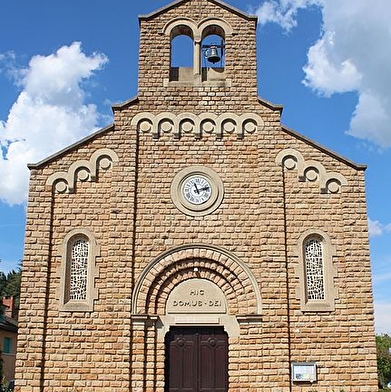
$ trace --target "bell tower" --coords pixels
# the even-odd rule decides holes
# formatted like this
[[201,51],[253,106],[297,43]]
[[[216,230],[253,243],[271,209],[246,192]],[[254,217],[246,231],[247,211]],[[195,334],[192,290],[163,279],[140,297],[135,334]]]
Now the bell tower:
[[[239,100],[243,102],[257,102],[256,33],[257,18],[246,14],[218,0],[184,0],[172,4],[148,15],[140,16],[139,99],[147,98],[152,95],[170,102],[175,101],[175,106],[190,105],[194,108],[194,104],[206,95],[211,97],[210,102],[219,107],[223,103],[225,111],[230,102],[219,100],[214,101],[213,97],[230,94],[235,97],[232,101]],[[187,61],[184,65],[181,59],[186,57]]]

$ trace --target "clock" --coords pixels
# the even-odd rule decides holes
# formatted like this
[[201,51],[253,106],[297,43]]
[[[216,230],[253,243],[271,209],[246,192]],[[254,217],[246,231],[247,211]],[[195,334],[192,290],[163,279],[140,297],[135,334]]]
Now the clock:
[[213,170],[207,167],[198,165],[185,168],[175,175],[171,184],[171,197],[174,204],[179,210],[187,215],[194,216],[205,216],[215,211],[222,202],[224,194],[224,189],[222,181],[217,173]]
[[193,175],[186,178],[183,182],[182,189],[183,197],[190,203],[196,205],[200,205],[206,202],[211,198],[212,194],[212,188],[210,183],[206,177],[198,174],[199,175]]

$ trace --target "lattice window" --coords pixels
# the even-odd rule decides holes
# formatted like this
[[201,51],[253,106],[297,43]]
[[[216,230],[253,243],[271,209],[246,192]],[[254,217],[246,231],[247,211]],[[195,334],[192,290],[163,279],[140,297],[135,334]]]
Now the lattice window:
[[98,297],[98,290],[95,286],[95,280],[98,275],[99,270],[96,259],[100,254],[100,248],[96,240],[94,235],[90,230],[82,228],[77,228],[70,231],[65,237],[62,243],[61,250],[62,255],[61,276],[61,286],[58,291],[59,299],[59,307],[61,311],[93,311],[94,307],[94,302]]
[[305,244],[305,271],[307,295],[307,300],[324,300],[325,298],[324,266],[323,253],[323,247],[322,242],[318,239],[313,238],[308,240]]
[[70,268],[69,296],[69,300],[86,300],[87,296],[87,289],[88,267],[89,248],[89,244],[87,240],[78,238],[73,242],[71,251]]

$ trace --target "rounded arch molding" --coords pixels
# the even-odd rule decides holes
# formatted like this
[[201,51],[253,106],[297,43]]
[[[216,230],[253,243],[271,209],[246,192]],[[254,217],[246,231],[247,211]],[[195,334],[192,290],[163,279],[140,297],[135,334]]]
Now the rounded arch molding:
[[230,24],[222,18],[218,18],[210,17],[204,19],[198,23],[189,18],[186,17],[182,18],[176,18],[168,22],[164,27],[162,31],[163,34],[172,38],[179,34],[183,33],[180,29],[187,28],[185,35],[191,36],[196,42],[200,42],[205,36],[212,27],[215,26],[219,27],[224,33],[224,37],[233,35],[234,31]]
[[342,187],[347,185],[348,183],[345,177],[341,174],[337,172],[328,172],[322,163],[314,160],[305,160],[302,154],[298,151],[289,147],[279,152],[276,157],[276,163],[288,170],[297,170],[299,182],[318,182],[320,187],[320,192],[324,194],[334,194],[342,192]]
[[157,315],[164,316],[168,295],[176,285],[189,279],[198,278],[209,280],[217,285],[225,295],[228,307],[227,314],[246,317],[261,315],[261,296],[257,282],[250,269],[237,257],[232,253],[222,248],[214,246],[201,244],[187,244],[172,249],[161,254],[146,267],[141,274],[136,284],[132,300],[132,315]]

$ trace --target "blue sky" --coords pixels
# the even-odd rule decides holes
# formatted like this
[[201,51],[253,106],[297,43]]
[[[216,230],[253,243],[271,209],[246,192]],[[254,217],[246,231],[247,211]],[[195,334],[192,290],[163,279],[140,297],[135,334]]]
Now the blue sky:
[[[390,204],[391,178],[391,72],[391,32],[389,28],[391,17],[391,2],[387,0],[364,1],[348,0],[227,0],[228,4],[259,16],[258,35],[258,74],[259,96],[284,107],[282,123],[355,162],[368,165],[366,179],[377,333],[391,333],[391,211]],[[45,0],[14,0],[0,3],[0,12],[3,17],[0,26],[0,198],[0,269],[6,272],[17,267],[23,256],[23,243],[28,176],[25,164],[36,162],[96,130],[112,123],[111,104],[121,102],[137,95],[138,29],[138,15],[149,13],[168,4],[168,0],[145,0],[141,1],[119,0],[109,5],[107,1]]]

